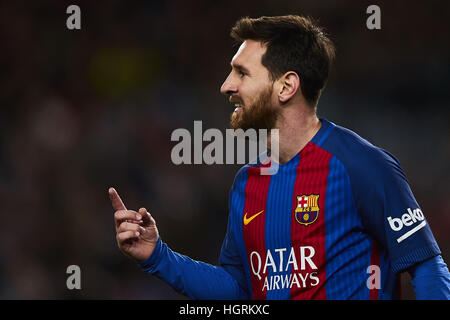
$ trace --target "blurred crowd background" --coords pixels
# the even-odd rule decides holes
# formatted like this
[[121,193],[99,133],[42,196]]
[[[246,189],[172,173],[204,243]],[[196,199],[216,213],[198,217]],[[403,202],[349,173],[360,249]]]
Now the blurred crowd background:
[[[196,259],[217,264],[227,221],[228,193],[239,165],[173,165],[169,154],[174,145],[169,136],[177,127],[193,131],[193,120],[203,120],[203,128],[228,129],[229,117],[234,108],[218,91],[229,71],[229,63],[236,49],[228,33],[236,20],[244,16],[299,14],[315,17],[337,45],[337,60],[318,108],[319,115],[356,132],[373,143],[390,151],[400,160],[415,195],[434,233],[446,262],[450,263],[450,104],[450,1],[379,1],[329,0],[325,1],[257,0],[212,1],[208,0],[132,1],[16,1],[1,1],[0,8],[0,299],[184,299],[163,282],[140,271],[136,264],[120,253],[116,246],[113,213],[107,193],[108,187],[115,186],[129,210],[147,207],[157,221],[161,237],[173,249]],[[366,7],[377,3],[381,9],[381,30],[366,29]],[[66,7],[76,3],[81,9],[81,30],[67,30]],[[81,290],[68,290],[66,268],[73,263],[81,268]],[[403,279],[404,299],[415,298],[406,273]]]

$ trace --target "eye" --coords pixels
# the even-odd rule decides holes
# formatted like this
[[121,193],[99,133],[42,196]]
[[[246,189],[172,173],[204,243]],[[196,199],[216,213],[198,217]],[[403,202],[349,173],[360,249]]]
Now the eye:
[[240,77],[242,78],[242,77],[246,76],[246,73],[241,70],[238,71]]

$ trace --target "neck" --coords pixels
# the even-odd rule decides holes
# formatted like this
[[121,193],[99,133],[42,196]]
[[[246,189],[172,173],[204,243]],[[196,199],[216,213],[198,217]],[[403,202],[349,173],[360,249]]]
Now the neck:
[[[299,151],[303,149],[319,130],[321,126],[321,123],[314,112],[310,111],[308,107],[303,108],[286,108],[281,115],[280,119],[277,122],[276,128],[279,129],[279,155],[278,159],[280,164],[284,164],[294,157]],[[267,148],[270,149],[271,145],[271,140],[269,136]]]

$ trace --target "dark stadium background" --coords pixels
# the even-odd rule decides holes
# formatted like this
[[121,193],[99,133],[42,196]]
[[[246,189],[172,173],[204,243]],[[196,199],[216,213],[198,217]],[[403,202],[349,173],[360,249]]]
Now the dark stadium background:
[[[375,144],[392,152],[401,162],[414,193],[430,224],[446,262],[450,263],[450,111],[449,107],[450,89],[450,6],[448,1],[260,1],[102,1],[31,1],[15,0],[0,3],[0,98],[0,299],[185,299],[161,281],[143,273],[117,249],[111,208],[107,192],[108,187],[115,186],[129,209],[148,208],[157,220],[161,237],[173,249],[196,259],[216,264],[226,227],[228,192],[239,165],[173,165],[169,154],[175,143],[170,141],[171,132],[178,127],[193,132],[193,120],[203,120],[203,128],[226,129],[233,107],[218,91],[229,70],[229,62],[236,50],[229,36],[230,27],[242,16],[304,14],[317,18],[337,45],[337,61],[319,106],[319,115],[355,131]],[[381,30],[371,31],[366,28],[366,7],[374,3],[381,7]],[[66,7],[75,3],[81,7],[81,30],[70,31],[66,27]],[[66,267],[72,264],[80,265],[82,290],[66,289]],[[403,277],[404,299],[415,298],[406,273]]]

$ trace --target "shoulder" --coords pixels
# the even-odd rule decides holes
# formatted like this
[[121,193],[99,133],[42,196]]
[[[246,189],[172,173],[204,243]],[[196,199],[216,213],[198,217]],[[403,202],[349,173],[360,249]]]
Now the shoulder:
[[248,177],[248,169],[252,167],[253,166],[249,164],[245,164],[247,165],[242,166],[235,175],[234,179],[229,192],[229,198],[230,200],[235,196],[245,191],[246,181],[247,183]]
[[392,175],[403,174],[398,159],[389,152],[373,144],[356,133],[346,128],[333,124],[334,128],[327,138],[325,139],[320,147],[331,153],[344,167],[348,173],[352,178],[369,182],[379,181],[381,179],[387,179]]

